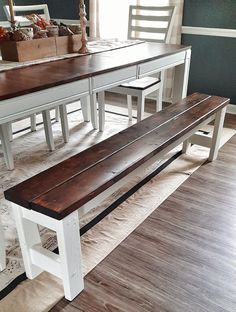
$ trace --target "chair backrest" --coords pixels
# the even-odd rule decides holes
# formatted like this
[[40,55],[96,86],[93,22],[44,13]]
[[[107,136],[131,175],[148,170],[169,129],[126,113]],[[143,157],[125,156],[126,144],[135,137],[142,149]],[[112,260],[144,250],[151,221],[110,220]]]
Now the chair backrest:
[[[32,23],[32,22],[28,20],[24,15],[36,13],[40,15],[43,18],[48,21],[50,20],[50,17],[48,8],[47,4],[38,4],[40,5],[35,5],[17,6],[13,6],[14,11],[15,15],[15,21],[22,26],[26,26]],[[3,7],[6,14],[8,20],[10,20],[10,12],[8,4]],[[26,12],[25,13],[25,14],[22,13]],[[18,14],[21,13],[21,15]]]
[[165,43],[169,42],[170,37],[173,24],[175,10],[175,6],[164,6],[160,7],[150,6],[130,6],[129,9],[128,39],[138,39],[153,42],[160,42]]

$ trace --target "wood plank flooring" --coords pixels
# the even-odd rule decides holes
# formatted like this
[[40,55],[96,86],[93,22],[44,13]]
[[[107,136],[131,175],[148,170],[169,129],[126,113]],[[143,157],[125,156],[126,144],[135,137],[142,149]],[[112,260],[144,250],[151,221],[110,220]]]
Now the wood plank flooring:
[[[61,300],[50,312],[56,312],[60,311],[69,312],[75,311],[94,312],[112,311],[137,312],[151,311],[190,312],[236,312],[236,135],[221,149],[218,159],[214,162],[206,164],[199,169],[183,184],[123,242],[101,263],[85,277],[85,290],[73,301]],[[236,116],[228,115],[226,121],[226,125],[236,129]]]

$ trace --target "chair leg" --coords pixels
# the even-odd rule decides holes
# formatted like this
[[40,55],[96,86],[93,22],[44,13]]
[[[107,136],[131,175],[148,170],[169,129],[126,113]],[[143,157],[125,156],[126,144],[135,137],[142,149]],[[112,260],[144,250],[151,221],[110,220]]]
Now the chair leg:
[[139,96],[138,95],[137,104],[137,122],[141,121],[143,118],[144,113],[145,97],[143,93],[141,92]]
[[8,130],[8,134],[9,140],[11,143],[13,140],[13,134],[12,123],[8,123],[7,126]]
[[89,122],[90,120],[90,105],[89,96],[85,96],[87,97],[83,97],[80,99],[81,107],[83,118],[85,122]]
[[59,107],[56,107],[55,110],[55,121],[58,122],[59,122],[60,118]]
[[65,144],[66,143],[69,141],[69,128],[68,123],[67,112],[66,105],[64,104],[62,105],[59,106],[59,107],[61,123],[62,133]]
[[9,138],[9,123],[0,125],[0,138],[3,152],[6,165],[8,170],[13,170],[14,168],[14,163],[13,158],[10,141]]
[[43,118],[44,127],[46,140],[49,150],[51,151],[55,150],[55,147],[53,138],[52,127],[51,123],[50,112],[49,110],[46,110],[42,112]]
[[129,120],[132,121],[132,96],[131,95],[127,95],[127,99],[128,113]]
[[105,92],[103,91],[98,93],[98,106],[99,122],[99,131],[104,131],[105,117]]
[[36,131],[36,114],[32,114],[30,117],[31,131],[32,132]]

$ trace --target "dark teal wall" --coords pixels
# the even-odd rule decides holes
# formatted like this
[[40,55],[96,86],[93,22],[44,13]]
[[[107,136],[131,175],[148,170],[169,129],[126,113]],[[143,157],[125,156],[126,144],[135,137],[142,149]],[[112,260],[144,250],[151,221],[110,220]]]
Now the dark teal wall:
[[[79,4],[78,6],[79,1],[77,0],[16,0],[14,1],[16,5],[23,5],[34,4],[47,3],[49,8],[50,16],[54,18],[71,19],[79,19]],[[7,4],[7,0],[0,0],[0,20],[6,20],[6,18],[5,14],[3,10],[3,5]],[[85,0],[87,14],[89,14],[88,9],[89,9],[88,0],[87,1]]]
[[[188,93],[190,94],[196,91],[223,96],[230,97],[231,103],[236,104],[236,38],[229,38],[213,36],[187,35],[182,35],[182,43],[188,45],[192,45],[192,56],[190,72]],[[223,28],[236,29],[236,0],[185,0],[184,10],[183,25],[186,26],[202,27]]]

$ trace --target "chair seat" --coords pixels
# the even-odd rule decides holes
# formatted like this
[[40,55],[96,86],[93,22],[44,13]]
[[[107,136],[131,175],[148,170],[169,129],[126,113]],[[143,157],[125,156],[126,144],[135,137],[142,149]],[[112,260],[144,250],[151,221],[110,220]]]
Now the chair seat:
[[151,77],[147,76],[149,77],[145,77],[131,81],[132,82],[125,83],[119,86],[121,87],[132,88],[142,90],[144,90],[160,82],[161,80],[159,78],[153,77]]

